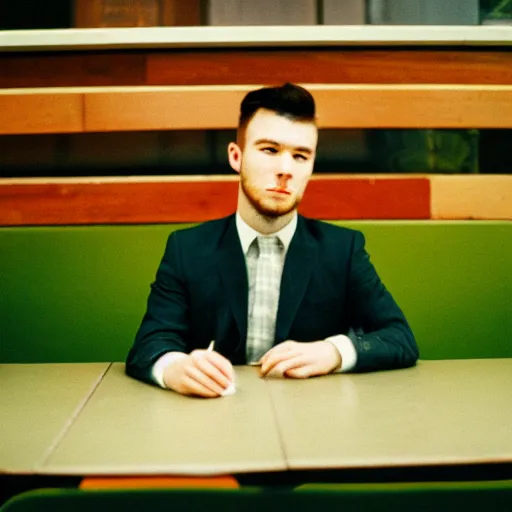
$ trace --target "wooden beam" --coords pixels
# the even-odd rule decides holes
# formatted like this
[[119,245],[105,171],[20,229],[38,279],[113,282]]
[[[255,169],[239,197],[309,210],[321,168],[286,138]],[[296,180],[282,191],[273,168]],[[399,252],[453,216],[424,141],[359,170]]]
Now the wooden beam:
[[318,106],[318,119],[320,128],[512,128],[512,86],[402,85],[361,85],[357,86],[331,85],[313,85],[308,87],[314,95]]
[[[227,215],[236,209],[237,176],[177,177],[171,178],[153,177],[107,178],[0,179],[0,225],[7,226],[34,225],[86,225],[102,224],[199,222]],[[356,175],[314,175],[300,206],[300,212],[309,217],[329,220],[340,219],[432,219],[447,220],[478,219],[512,220],[512,176],[472,176]]]
[[30,93],[20,89],[16,92],[4,94],[0,93],[0,109],[1,115],[0,134],[69,133],[81,132],[84,128],[83,117],[83,96],[78,93],[53,93],[47,94],[39,89]]
[[[239,177],[202,177],[146,178],[32,179],[0,179],[0,225],[7,226],[36,225],[74,225],[167,223],[200,222],[228,215],[235,211]],[[329,220],[342,219],[426,219],[430,217],[430,191],[428,179],[424,177],[320,175],[312,178],[300,208],[301,213],[309,217]]]
[[336,49],[297,48],[290,50],[281,49],[214,50],[205,50],[146,53],[147,69],[147,85],[220,85],[260,83],[267,84],[277,84],[289,81],[297,83],[368,84],[399,84],[403,83],[430,84],[512,84],[512,52],[483,50],[471,51],[444,50],[367,49]]
[[48,53],[6,53],[0,54],[0,88],[75,87],[126,85],[134,86],[146,85],[146,58],[138,52],[92,52]]
[[[236,127],[240,102],[247,92],[260,86],[255,85],[235,86],[152,87],[57,88],[53,89],[16,89],[0,90],[0,106],[5,114],[0,133],[63,133],[80,131],[81,110],[80,96],[83,102],[84,119],[83,132],[195,129],[227,129]],[[313,93],[317,103],[318,127],[323,128],[512,128],[512,86],[454,85],[331,85],[307,84],[307,88]]]
[[[317,104],[318,124],[320,128],[512,128],[512,86],[454,85],[329,85],[309,84],[305,86],[313,93]],[[128,90],[121,88],[117,91],[85,93],[85,131],[140,130],[191,129],[217,129],[236,128],[240,103],[245,94],[258,86],[233,86],[166,87],[136,88]]]
[[179,85],[217,85],[276,84],[288,81],[300,83],[379,84],[422,83],[512,85],[512,52],[481,48],[470,51],[458,49],[404,49],[400,47],[375,49],[325,48],[213,49],[133,50],[46,52],[0,52],[0,88],[92,86]]
[[186,2],[179,0],[163,0],[161,3],[162,25],[171,26],[201,26],[201,0],[189,0]]
[[97,132],[108,131],[212,129],[227,129],[236,127],[239,104],[250,87],[238,86],[227,86],[221,87],[207,86],[205,87],[148,87],[135,89],[127,88],[119,88],[115,91],[102,91],[85,93],[85,130]]
[[432,198],[432,218],[437,219],[455,219],[459,220],[478,219],[512,220],[512,175],[502,175],[488,176],[479,175],[475,176],[431,176]]

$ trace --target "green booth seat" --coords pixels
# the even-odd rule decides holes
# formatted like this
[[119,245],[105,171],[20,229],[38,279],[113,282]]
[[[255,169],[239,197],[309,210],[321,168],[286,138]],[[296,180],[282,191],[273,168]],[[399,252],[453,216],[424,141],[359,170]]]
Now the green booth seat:
[[[186,225],[128,225],[120,226],[28,227],[0,228],[0,363],[123,361],[131,345],[145,308],[148,293],[170,232]],[[422,359],[440,359],[512,357],[512,223],[496,221],[338,221],[337,224],[361,230],[367,237],[367,249],[381,277],[404,311],[417,338]]]
[[0,510],[4,512],[90,512],[122,510],[123,512],[142,511],[160,512],[167,511],[202,512],[206,510],[229,512],[281,512],[285,511],[308,512],[319,510],[332,511],[396,512],[401,510],[424,512],[451,512],[455,510],[497,512],[509,512],[512,508],[512,485],[508,482],[472,482],[468,484],[410,484],[379,486],[364,484],[347,488],[292,491],[288,490],[271,490],[263,492],[249,489],[231,490],[155,490],[113,491],[45,490],[30,491],[11,498]]

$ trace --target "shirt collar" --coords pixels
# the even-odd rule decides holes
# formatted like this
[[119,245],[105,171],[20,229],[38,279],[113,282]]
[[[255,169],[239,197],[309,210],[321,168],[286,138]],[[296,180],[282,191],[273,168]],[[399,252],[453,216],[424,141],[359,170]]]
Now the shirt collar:
[[[265,236],[255,230],[251,227],[243,220],[238,212],[236,214],[236,226],[244,255],[246,254],[250,246],[256,237],[261,236]],[[298,220],[297,212],[295,212],[290,222],[279,231],[267,236],[277,236],[283,245],[284,247],[284,253],[286,254],[296,229]]]

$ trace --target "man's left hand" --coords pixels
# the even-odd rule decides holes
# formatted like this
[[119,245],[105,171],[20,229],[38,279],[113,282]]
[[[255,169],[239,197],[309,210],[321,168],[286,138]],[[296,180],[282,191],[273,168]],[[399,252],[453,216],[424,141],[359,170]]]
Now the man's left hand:
[[260,372],[261,376],[278,377],[305,378],[328,374],[339,368],[341,364],[341,357],[339,351],[333,344],[328,341],[306,342],[298,342],[289,340],[279,344],[268,351],[261,359],[261,367]]

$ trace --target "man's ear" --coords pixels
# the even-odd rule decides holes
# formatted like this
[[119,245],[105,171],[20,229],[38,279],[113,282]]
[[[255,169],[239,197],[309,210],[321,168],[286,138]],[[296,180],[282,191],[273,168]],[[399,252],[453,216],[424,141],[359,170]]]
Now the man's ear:
[[241,169],[242,155],[242,151],[238,144],[234,142],[230,142],[228,146],[228,158],[230,166],[239,174]]

